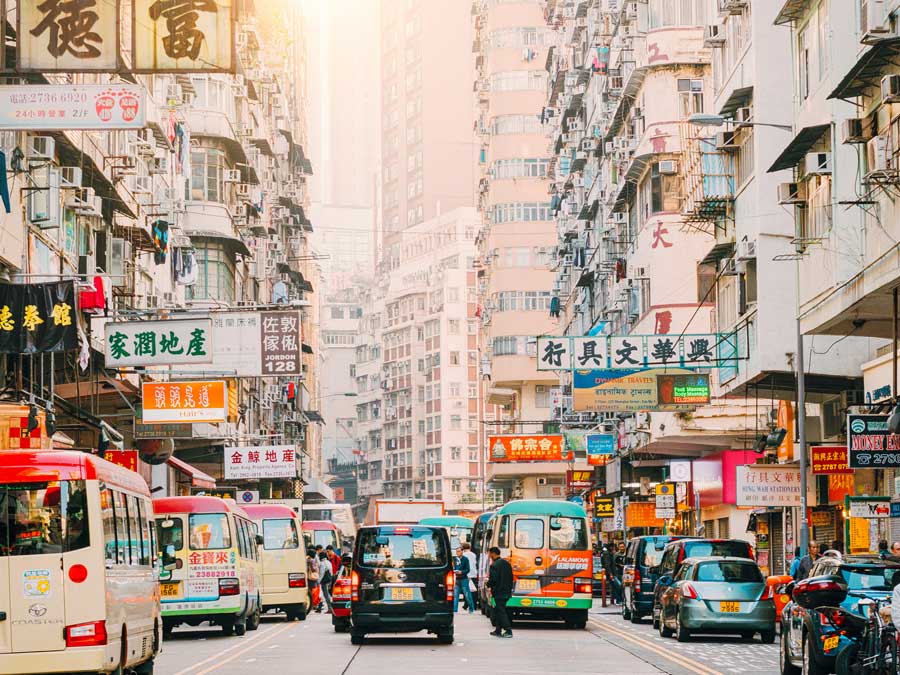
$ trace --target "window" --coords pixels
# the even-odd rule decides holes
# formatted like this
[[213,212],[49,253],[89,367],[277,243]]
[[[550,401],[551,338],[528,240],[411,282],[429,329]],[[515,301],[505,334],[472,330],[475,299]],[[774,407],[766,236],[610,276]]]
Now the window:
[[518,134],[544,134],[544,132],[539,116],[535,115],[502,115],[492,119],[490,125],[490,134],[495,135]]
[[138,502],[142,548],[141,565],[152,565],[153,553],[152,538],[150,532],[150,513],[152,509],[149,502],[144,500],[139,499]]
[[[358,558],[355,563],[363,567],[390,568],[411,568],[441,566],[445,564],[449,556],[444,547],[440,533],[430,529],[412,526],[409,533],[396,533],[393,528],[371,528],[361,531],[357,544]],[[405,484],[400,484],[401,492],[405,491]]]
[[649,25],[650,29],[679,26],[703,26],[712,22],[708,13],[706,0],[649,0]]
[[495,179],[530,178],[546,177],[549,166],[549,159],[535,158],[520,158],[514,159],[497,160],[493,162],[490,170],[491,176]]
[[559,517],[550,519],[550,550],[583,550],[588,548],[586,521],[582,518]]
[[469,399],[474,399],[478,397],[478,388],[476,383],[468,383],[468,390],[467,394]]
[[461,396],[461,383],[457,382],[452,382],[448,384],[448,393],[449,397],[453,398]]
[[160,518],[156,520],[156,529],[158,540],[158,549],[161,555],[163,566],[174,561],[174,553],[182,550],[184,546],[183,531],[183,522],[181,518],[177,517],[170,518]]
[[475,462],[479,461],[479,453],[477,447],[468,447],[468,462]]
[[331,307],[330,312],[332,319],[344,319],[344,307]]
[[694,579],[701,582],[755,583],[761,583],[763,579],[758,566],[754,563],[746,562],[704,562],[696,566],[695,570]]
[[494,223],[502,223],[522,221],[527,222],[546,221],[551,219],[549,203],[543,202],[536,202],[534,203],[503,203],[494,205],[492,217]]
[[142,539],[139,508],[138,509],[137,498],[131,495],[127,495],[126,499],[130,535],[129,542],[131,565],[140,565],[143,557],[142,546]]
[[503,516],[499,525],[498,538],[498,547],[505,548],[509,546],[509,516]]
[[126,501],[126,497],[123,493],[112,491],[115,520],[117,543],[117,563],[124,565],[130,564],[130,552],[129,543],[130,537],[128,527],[128,523]]
[[487,40],[489,48],[515,48],[533,46],[553,45],[553,31],[544,28],[522,27],[496,29],[489,33]]
[[798,35],[798,41],[799,93],[802,100],[808,97],[810,89],[810,66],[811,34],[812,26],[808,22],[800,31]]
[[802,233],[802,237],[811,239],[825,237],[831,230],[833,217],[831,191],[831,176],[823,175],[812,175],[807,180],[807,201],[806,208],[797,210],[800,223],[800,229]]
[[492,352],[494,356],[513,355],[522,355],[526,354],[527,336],[499,336],[494,338],[492,345]]
[[550,408],[550,387],[545,385],[535,385],[535,406],[539,408]]
[[450,420],[450,430],[462,430],[462,419],[460,415],[451,415]]
[[212,148],[206,148],[191,152],[191,188],[189,199],[202,201],[225,202],[224,185],[224,170],[228,168],[224,151]]
[[703,79],[678,79],[677,83],[679,102],[679,113],[681,119],[686,119],[692,115],[703,112]]
[[191,550],[200,550],[223,549],[231,547],[231,534],[226,514],[189,514],[189,543]]
[[460,365],[460,351],[450,351],[450,366],[456,366]]
[[117,546],[115,528],[115,518],[112,493],[107,487],[100,490],[101,515],[101,519],[104,537],[104,543],[105,559],[108,564],[117,564]]
[[207,242],[203,242],[195,247],[198,269],[197,280],[194,285],[186,287],[186,293],[189,300],[201,300],[216,299],[226,303],[232,303],[235,299],[235,268],[234,257],[223,245]]
[[450,319],[448,322],[448,332],[455,335],[460,333],[460,320],[456,319]]
[[455,446],[450,448],[451,454],[451,458],[450,456],[451,461],[460,461],[462,458],[462,447]]
[[0,557],[57,554],[87,547],[89,543],[85,482],[75,480],[0,485]]
[[544,521],[541,519],[519,518],[515,524],[515,547],[521,549],[539,549],[544,547]]
[[517,70],[496,73],[491,76],[491,90],[495,92],[532,90],[541,91],[546,90],[548,73],[544,70]]
[[659,174],[659,163],[653,163],[642,184],[642,215],[644,222],[653,214],[664,212],[676,212],[680,210],[681,202],[681,179],[679,175]]

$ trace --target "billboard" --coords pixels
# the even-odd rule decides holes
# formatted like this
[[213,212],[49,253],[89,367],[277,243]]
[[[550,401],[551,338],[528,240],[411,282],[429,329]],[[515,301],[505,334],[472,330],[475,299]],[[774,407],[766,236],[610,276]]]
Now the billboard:
[[[801,506],[800,471],[797,465],[749,465],[736,467],[736,506],[767,507],[797,507]],[[807,503],[815,506],[815,481],[810,481],[808,487]]]
[[810,448],[810,462],[813,473],[819,475],[853,473],[853,469],[850,469],[848,465],[848,450],[846,446],[814,446]]
[[95,130],[140,129],[146,126],[146,90],[140,86],[128,84],[80,85],[8,85],[0,87],[0,129],[27,129],[31,131],[60,130]]
[[710,387],[709,374],[658,374],[656,379],[658,398],[658,403],[663,406],[670,405],[707,405],[710,401]]
[[616,456],[617,436],[614,434],[587,434],[586,439],[588,464],[592,466],[603,466],[607,464]]
[[226,480],[239,479],[285,478],[293,478],[297,476],[296,460],[297,454],[295,445],[272,445],[270,446],[224,447],[224,472]]
[[190,363],[211,363],[213,358],[212,343],[212,329],[210,319],[186,319],[182,320],[111,322],[105,324],[105,354],[107,367],[140,366],[163,366]]
[[875,467],[888,468],[900,467],[900,435],[890,434],[887,429],[888,415],[861,415],[849,414],[847,426],[848,450],[849,459],[848,464],[850,468],[871,468]]
[[536,340],[537,346],[538,370],[565,370],[591,368],[625,370],[667,367],[713,368],[719,366],[713,350],[720,341],[719,334],[705,333],[676,336],[667,334],[595,336],[574,337],[564,336],[538,336]]
[[133,67],[136,72],[234,72],[234,27],[236,23],[234,0],[195,0],[191,2],[167,0],[133,0]]
[[597,412],[690,411],[695,410],[698,404],[674,403],[660,405],[657,384],[657,375],[667,375],[678,374],[693,375],[692,371],[675,368],[654,370],[614,370],[610,369],[588,370],[574,370],[573,375],[573,412]]
[[197,423],[214,423],[225,422],[227,417],[227,385],[224,380],[212,381],[162,382],[142,382],[142,423],[147,424],[161,424],[182,422]]
[[490,461],[496,463],[526,461],[571,461],[575,458],[572,452],[564,448],[564,439],[562,435],[540,435],[503,435],[489,436]]

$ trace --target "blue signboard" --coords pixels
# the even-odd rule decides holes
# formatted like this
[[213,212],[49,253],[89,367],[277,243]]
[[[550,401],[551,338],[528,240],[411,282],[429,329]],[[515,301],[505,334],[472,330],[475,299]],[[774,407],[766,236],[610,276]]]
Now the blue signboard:
[[617,438],[615,434],[588,434],[586,438],[587,457],[602,455],[609,456],[614,456],[616,452],[616,446]]
[[900,502],[892,502],[890,505],[890,518],[900,517]]

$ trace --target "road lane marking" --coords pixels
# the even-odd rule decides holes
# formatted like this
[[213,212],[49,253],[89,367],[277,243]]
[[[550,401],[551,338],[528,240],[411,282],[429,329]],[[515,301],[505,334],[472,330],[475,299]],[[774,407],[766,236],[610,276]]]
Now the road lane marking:
[[695,661],[689,657],[681,654],[676,655],[665,651],[652,643],[638,637],[614,628],[604,623],[592,619],[588,622],[603,630],[605,630],[631,642],[639,646],[649,650],[699,675],[725,675],[717,671],[713,670]]
[[232,651],[235,647],[230,648],[221,653],[193,665],[174,675],[182,675],[198,668],[212,661],[220,660],[204,670],[196,672],[192,675],[206,675],[220,668],[230,662],[245,654],[286,631],[291,627],[289,623],[284,626],[267,631],[265,636],[253,640],[248,644],[242,640],[236,647],[243,647],[226,658],[221,658],[226,653]]
[[[185,675],[191,671],[232,651],[246,645],[246,641],[238,641],[237,643],[227,648],[220,651],[214,655],[204,660],[187,667],[173,674],[175,675]],[[254,642],[271,632],[274,628],[261,628],[251,640]],[[163,646],[165,647],[165,642]]]

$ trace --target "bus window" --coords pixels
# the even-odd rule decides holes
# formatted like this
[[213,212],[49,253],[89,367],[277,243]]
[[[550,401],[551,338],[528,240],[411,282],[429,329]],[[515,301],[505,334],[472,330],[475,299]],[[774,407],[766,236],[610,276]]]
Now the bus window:
[[239,518],[235,518],[235,522],[238,538],[238,548],[239,554],[242,558],[249,559],[251,556],[249,546],[247,539],[247,530],[245,522]]
[[177,551],[181,551],[184,547],[183,532],[183,520],[179,517],[170,517],[156,519],[156,525],[158,549],[163,567],[174,564],[176,560],[175,555]]
[[112,491],[106,487],[100,490],[101,512],[101,517],[104,536],[104,543],[105,559],[108,564],[117,564],[117,545],[115,527],[115,516],[113,506],[113,500]]
[[130,565],[129,552],[129,537],[127,515],[127,511],[125,503],[125,494],[114,491],[112,493],[115,517],[117,544],[117,564]]
[[520,519],[515,522],[515,547],[521,549],[539,549],[544,547],[544,521],[541,519]]
[[313,530],[313,547],[320,545],[324,548],[330,545],[337,551],[340,549],[335,530]]
[[86,493],[84,486],[76,487],[70,483],[69,490],[61,490],[61,504],[62,510],[65,514],[65,520],[64,527],[66,535],[66,549],[70,551],[86,548],[89,544],[89,527],[87,514]]
[[585,520],[581,518],[559,517],[550,518],[550,548],[554,550],[584,550],[588,548],[586,525]]
[[498,546],[504,548],[509,546],[508,536],[509,522],[509,516],[503,516],[500,521],[498,535]]
[[136,566],[141,564],[142,557],[140,516],[137,504],[137,498],[131,495],[127,495],[126,498],[128,510],[129,532],[130,532],[129,543],[129,547],[131,554],[131,565]]
[[152,546],[151,546],[148,509],[150,508],[149,504],[146,500],[138,499],[142,554],[140,564],[146,566],[151,565],[152,555]]
[[296,526],[293,520],[285,518],[286,519],[267,519],[263,520],[263,528],[264,550],[289,549],[294,549],[299,548],[298,536]]
[[[43,554],[55,554],[88,546],[88,528],[84,516],[83,495],[85,487],[84,481],[54,481],[43,483],[0,486],[0,556],[21,556]],[[63,518],[64,511],[67,517]]]
[[189,514],[189,545],[192,550],[226,549],[231,547],[231,536],[226,515],[222,514],[208,513],[210,514]]

